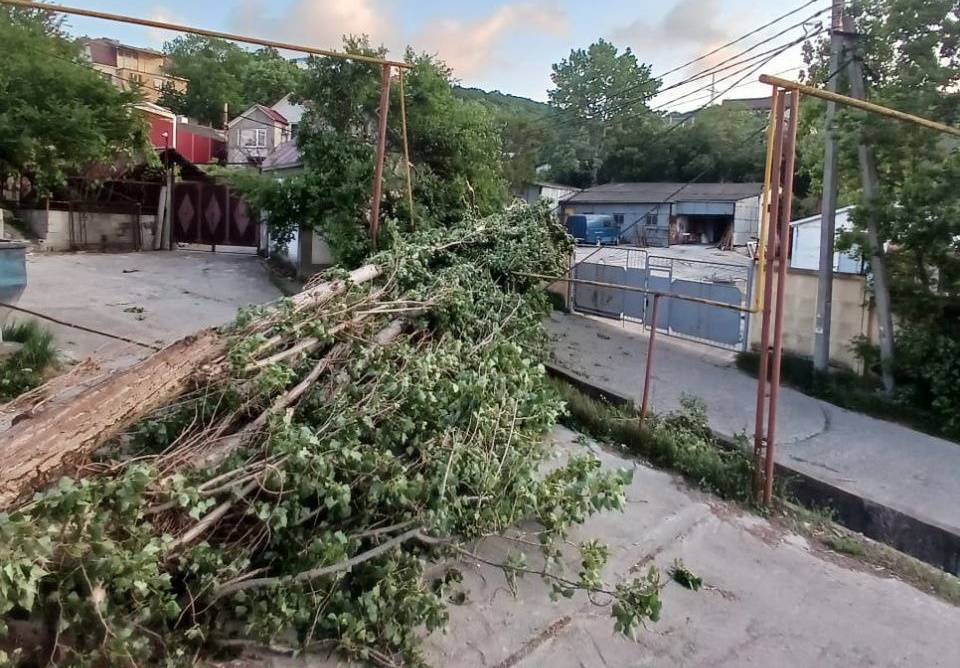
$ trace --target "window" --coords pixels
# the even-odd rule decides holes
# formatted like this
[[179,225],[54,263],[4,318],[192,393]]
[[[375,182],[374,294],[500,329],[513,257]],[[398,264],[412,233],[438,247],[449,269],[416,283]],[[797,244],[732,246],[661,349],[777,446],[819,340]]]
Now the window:
[[153,84],[154,82],[154,89],[159,91],[164,89],[164,81],[163,79],[155,78]]
[[656,214],[649,213],[651,214],[646,214],[645,219],[645,225],[649,227],[653,227],[657,226],[658,222],[658,218]]
[[267,144],[267,131],[263,128],[258,128],[254,129],[238,129],[238,143],[243,148],[266,148]]
[[624,223],[624,214],[620,213],[615,213],[617,214],[613,214],[613,218],[614,222],[618,227],[622,227]]

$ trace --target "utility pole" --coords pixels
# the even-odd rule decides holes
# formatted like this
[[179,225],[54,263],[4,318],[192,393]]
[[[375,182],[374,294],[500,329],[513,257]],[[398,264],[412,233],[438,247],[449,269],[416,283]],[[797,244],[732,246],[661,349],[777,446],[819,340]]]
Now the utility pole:
[[[894,334],[888,274],[884,246],[880,238],[877,217],[873,207],[879,196],[879,181],[874,151],[861,134],[858,151],[863,193],[867,208],[867,243],[871,269],[874,279],[874,293],[878,320],[879,342],[884,389],[889,394],[893,392],[895,385],[893,369],[894,357]],[[866,100],[866,88],[863,67],[856,49],[853,49],[848,67],[852,97],[862,100]],[[844,22],[844,32],[852,33],[848,17]]]
[[[832,311],[834,247],[836,224],[836,212],[839,186],[838,169],[838,146],[835,124],[837,103],[828,100],[825,119],[826,139],[824,159],[823,188],[821,215],[817,307],[815,329],[814,368],[820,372],[827,372],[829,367]],[[827,89],[831,92],[837,91],[845,40],[843,33],[843,0],[832,0],[831,47]]]

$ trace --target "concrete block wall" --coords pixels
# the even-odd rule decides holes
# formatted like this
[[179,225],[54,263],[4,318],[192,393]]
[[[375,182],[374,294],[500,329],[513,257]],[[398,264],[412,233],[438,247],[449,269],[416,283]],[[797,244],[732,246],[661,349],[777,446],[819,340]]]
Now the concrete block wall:
[[[136,214],[120,213],[74,213],[74,218],[77,223],[78,233],[75,243],[79,245],[82,241],[79,236],[79,222],[81,215],[85,230],[85,242],[81,247],[86,249],[101,250],[133,249],[134,231],[137,220]],[[33,231],[41,240],[40,248],[50,251],[66,251],[78,249],[71,244],[70,211],[38,209],[36,210],[21,210],[18,215],[28,223]],[[153,250],[153,232],[156,221],[156,215],[141,215],[139,219],[141,244],[141,250]]]
[[[870,306],[864,277],[857,275],[834,275],[832,322],[830,353],[831,360],[858,371],[862,371],[860,361],[850,348],[852,339],[862,336],[873,342],[879,341],[876,318]],[[785,351],[807,357],[814,356],[818,272],[791,268],[788,272],[783,327],[783,343]],[[758,345],[761,334],[762,316],[758,313],[752,315],[750,326],[750,342],[752,346]]]

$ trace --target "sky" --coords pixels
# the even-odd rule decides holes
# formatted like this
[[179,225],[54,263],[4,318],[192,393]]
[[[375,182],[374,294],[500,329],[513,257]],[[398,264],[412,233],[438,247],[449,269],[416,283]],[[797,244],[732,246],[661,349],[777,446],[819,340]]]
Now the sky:
[[[623,49],[628,47],[658,75],[698,57],[808,2],[803,0],[543,0],[249,0],[66,0],[61,4],[325,48],[338,48],[343,34],[367,33],[398,57],[407,45],[442,57],[463,85],[505,92],[546,101],[552,64],[568,56],[572,49],[584,48],[601,37]],[[730,70],[717,75],[716,93],[738,86],[718,98],[767,95],[770,88],[755,82],[759,72],[795,77],[802,66],[799,47],[793,47],[769,62],[740,84],[741,73]],[[132,45],[159,48],[176,33],[75,16],[68,18],[71,33],[113,38]],[[665,77],[664,86],[681,82],[712,65],[740,53],[829,6],[828,0],[816,0],[804,9],[752,37]],[[654,102],[666,110],[695,108],[710,101],[709,78],[664,92]],[[750,52],[751,57],[803,36],[803,27],[797,27]],[[829,14],[821,14],[815,21],[829,21]]]

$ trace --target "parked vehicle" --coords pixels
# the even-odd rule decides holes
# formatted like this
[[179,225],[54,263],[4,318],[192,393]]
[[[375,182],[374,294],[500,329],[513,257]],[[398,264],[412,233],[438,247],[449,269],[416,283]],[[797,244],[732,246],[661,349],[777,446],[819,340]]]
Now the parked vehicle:
[[610,215],[577,214],[569,216],[567,220],[567,230],[579,244],[600,245],[619,244],[620,230],[619,226]]

